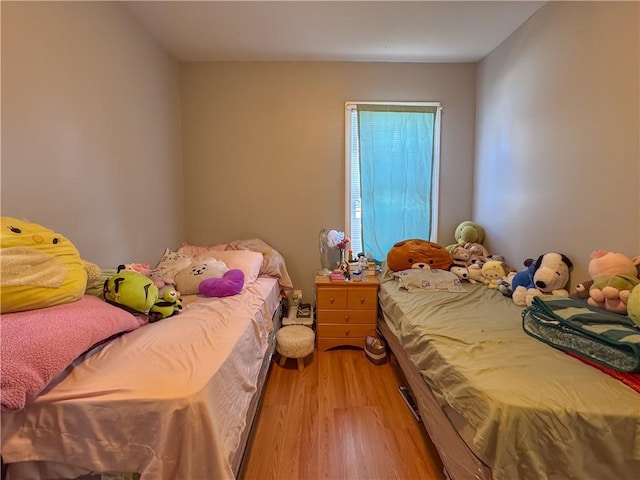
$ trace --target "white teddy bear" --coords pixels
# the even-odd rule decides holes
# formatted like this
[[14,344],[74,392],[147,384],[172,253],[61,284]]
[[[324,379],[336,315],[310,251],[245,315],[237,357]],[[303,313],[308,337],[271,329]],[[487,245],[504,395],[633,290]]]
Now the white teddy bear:
[[199,286],[202,281],[211,278],[222,278],[225,273],[229,270],[225,263],[219,260],[209,258],[194,262],[190,265],[177,273],[174,278],[177,290],[184,295],[196,294],[199,293]]

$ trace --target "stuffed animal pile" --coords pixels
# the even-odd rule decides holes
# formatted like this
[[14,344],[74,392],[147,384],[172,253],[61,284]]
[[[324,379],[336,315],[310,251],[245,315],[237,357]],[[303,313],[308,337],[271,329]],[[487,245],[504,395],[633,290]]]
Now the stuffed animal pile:
[[[81,299],[87,292],[101,297],[107,302],[135,313],[145,315],[152,321],[176,314],[182,308],[179,295],[173,285],[173,281],[164,288],[159,289],[155,282],[146,275],[150,270],[148,264],[132,264],[119,266],[118,270],[104,271],[94,264],[83,260],[74,244],[65,236],[39,224],[14,217],[2,216],[0,224],[0,297],[2,314],[40,309],[74,302]],[[93,287],[98,282],[103,282],[98,290]],[[163,280],[162,287],[170,280]]]
[[[484,245],[485,229],[473,221],[463,221],[455,230],[455,243],[443,247],[432,242],[414,239],[399,242],[388,252],[387,261],[388,268],[395,272],[417,267],[437,269],[448,269],[462,281],[483,284],[492,289],[496,289],[519,306],[530,306],[536,296],[552,296],[565,298],[569,296],[568,286],[573,264],[566,254],[551,251],[525,260],[523,269],[518,271],[509,267],[501,255],[490,254]],[[590,280],[577,286],[575,295],[584,298],[591,305],[627,315],[629,300],[637,311],[640,307],[640,279],[638,273],[640,266],[640,257],[630,258],[616,252],[594,251],[589,266]],[[640,311],[628,314],[640,318]]]
[[482,243],[485,238],[484,229],[479,225],[471,221],[464,221],[457,227],[455,233],[456,243],[444,247],[433,242],[419,239],[404,240],[395,244],[387,254],[387,266],[394,272],[398,272],[418,268],[437,270],[448,270],[457,277],[459,281],[467,281],[471,283],[482,283],[491,288],[497,288],[510,271],[501,255],[490,255],[487,249]]

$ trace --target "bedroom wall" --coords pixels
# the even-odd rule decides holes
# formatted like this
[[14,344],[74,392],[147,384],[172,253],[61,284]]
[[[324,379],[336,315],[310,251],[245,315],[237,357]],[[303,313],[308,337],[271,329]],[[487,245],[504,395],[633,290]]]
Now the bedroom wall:
[[64,234],[76,244],[83,258],[109,268],[130,261],[157,262],[166,246],[176,247],[184,238],[183,193],[179,91],[179,67],[131,17],[121,4],[102,2],[1,2],[2,33],[2,120],[1,201],[2,215],[27,218]]
[[639,2],[549,2],[508,39],[478,65],[476,158],[472,217],[486,228],[490,250],[505,255],[510,263],[520,269],[524,259],[550,251],[565,252],[575,264],[571,286],[589,278],[586,268],[593,249],[620,251],[632,257],[640,254],[640,33],[639,28],[640,6]]
[[471,216],[473,169],[475,90],[475,64],[309,63],[187,63],[181,68],[183,147],[187,238],[190,243],[210,244],[238,239],[259,237],[278,249],[285,257],[295,287],[303,290],[305,300],[313,301],[313,274],[320,268],[317,236],[322,227],[344,230],[344,105],[346,101],[439,101],[443,102],[439,231],[441,241],[451,243],[456,225]]

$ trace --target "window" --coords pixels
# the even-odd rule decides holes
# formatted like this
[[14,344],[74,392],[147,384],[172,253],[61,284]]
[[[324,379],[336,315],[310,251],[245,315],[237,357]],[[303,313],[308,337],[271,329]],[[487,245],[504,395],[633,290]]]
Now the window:
[[371,252],[374,259],[384,260],[388,251],[397,241],[410,238],[421,238],[435,241],[437,224],[440,124],[441,108],[439,103],[410,103],[346,102],[346,227],[354,255],[360,252]]

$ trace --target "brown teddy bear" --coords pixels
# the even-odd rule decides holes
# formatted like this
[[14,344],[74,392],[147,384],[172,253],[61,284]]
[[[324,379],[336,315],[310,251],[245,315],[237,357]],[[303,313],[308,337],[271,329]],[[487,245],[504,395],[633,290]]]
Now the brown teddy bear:
[[419,239],[408,239],[396,243],[389,251],[387,255],[387,265],[393,271],[400,271],[420,266],[425,266],[434,269],[448,270],[453,263],[453,256],[446,248],[433,242]]

